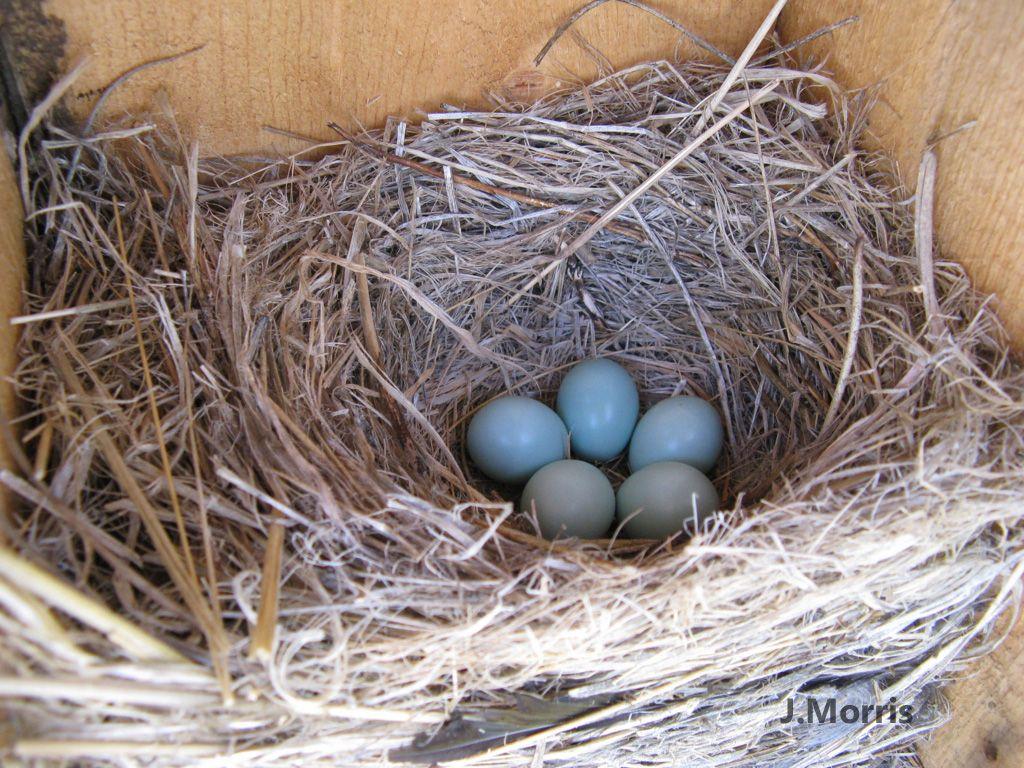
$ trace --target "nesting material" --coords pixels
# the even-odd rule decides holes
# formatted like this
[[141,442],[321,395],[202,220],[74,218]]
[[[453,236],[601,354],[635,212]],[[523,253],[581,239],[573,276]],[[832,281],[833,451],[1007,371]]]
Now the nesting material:
[[[0,695],[14,719],[5,736],[9,756],[65,758],[82,765],[379,765],[386,755],[490,765],[909,765],[908,744],[943,720],[933,688],[982,647],[1015,595],[1022,566],[1024,380],[990,306],[972,291],[961,267],[930,252],[932,161],[924,166],[916,210],[861,144],[866,103],[774,52],[740,66],[656,61],[522,108],[502,103],[495,112],[444,111],[276,160],[201,158],[203,149],[139,120],[80,133],[44,124],[29,145],[25,189],[31,252],[17,387],[26,404],[19,424],[22,472],[1,477],[25,503],[4,523],[0,567]],[[505,392],[548,402],[571,364],[593,356],[615,359],[634,375],[645,403],[684,393],[711,399],[723,418],[726,446],[715,477],[724,508],[690,541],[548,541],[467,462],[463,437],[474,408]],[[796,693],[914,706],[913,723],[819,726],[780,723]],[[456,709],[492,736],[487,754],[432,753],[414,735],[435,731]],[[608,470],[617,484],[628,470],[622,460]]]

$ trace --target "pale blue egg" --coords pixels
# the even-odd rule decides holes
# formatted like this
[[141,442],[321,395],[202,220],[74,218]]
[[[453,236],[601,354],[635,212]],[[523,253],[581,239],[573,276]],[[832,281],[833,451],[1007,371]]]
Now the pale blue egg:
[[663,539],[684,529],[691,533],[719,507],[719,495],[708,478],[696,468],[680,462],[666,461],[651,464],[629,476],[618,489],[616,516],[619,522],[626,521],[621,531],[627,538]]
[[639,411],[639,398],[636,385],[629,373],[620,365],[608,359],[592,359],[577,364],[566,375],[557,393],[556,409],[569,431],[573,454],[592,461],[603,461],[613,458],[624,450],[635,427]]
[[598,538],[606,535],[614,518],[616,499],[610,482],[602,472],[591,464],[576,460],[560,460],[544,466],[533,475],[525,486],[521,501],[521,510],[528,514],[535,510],[542,536],[549,540],[559,537]]
[[723,429],[719,414],[711,404],[701,398],[690,396],[679,396],[666,399],[656,404],[642,417],[634,430],[629,450],[629,462],[631,471],[635,472],[650,464],[660,461],[677,461],[689,464],[706,473],[713,467],[721,452],[723,444]]
[[470,457],[483,473],[495,480],[506,483],[523,483],[540,468],[552,462],[565,458],[567,454],[568,434],[562,421],[552,409],[533,399],[519,396],[503,396],[484,405],[472,418],[467,433],[467,447]]

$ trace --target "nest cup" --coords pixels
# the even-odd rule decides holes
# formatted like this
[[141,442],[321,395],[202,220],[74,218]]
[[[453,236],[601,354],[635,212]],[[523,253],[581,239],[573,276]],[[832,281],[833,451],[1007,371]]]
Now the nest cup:
[[[499,723],[481,764],[529,765],[540,752],[557,765],[803,765],[905,758],[906,745],[942,720],[930,686],[994,626],[1021,568],[1022,378],[995,317],[956,264],[935,259],[919,234],[931,225],[927,205],[912,209],[859,144],[866,104],[845,94],[825,76],[768,53],[724,88],[730,69],[706,64],[648,63],[523,108],[431,114],[419,127],[393,121],[380,131],[344,137],[321,158],[302,153],[281,162],[204,158],[144,123],[111,126],[84,138],[50,127],[35,146],[25,198],[35,245],[17,386],[26,406],[27,478],[2,477],[27,503],[7,531],[29,585],[45,584],[50,563],[65,586],[46,599],[79,620],[73,634],[27,618],[0,639],[4,670],[125,691],[121,705],[102,714],[45,696],[16,699],[16,728],[26,743],[60,734],[79,743],[149,740],[151,765],[227,758],[256,766],[322,760],[377,766],[385,755],[440,760],[469,754],[409,746],[414,735],[439,728],[456,708],[467,722]],[[690,542],[546,541],[468,464],[461,445],[473,410],[501,393],[531,395],[549,401],[569,366],[590,356],[610,356],[634,375],[646,404],[682,392],[711,399],[722,414],[727,444],[715,477],[724,507]],[[917,712],[914,721],[814,729],[783,721],[788,697],[817,694],[860,705],[897,699]],[[97,765],[110,758],[96,745],[78,756]],[[533,728],[501,731],[513,710]],[[579,709],[528,707],[528,695]]]

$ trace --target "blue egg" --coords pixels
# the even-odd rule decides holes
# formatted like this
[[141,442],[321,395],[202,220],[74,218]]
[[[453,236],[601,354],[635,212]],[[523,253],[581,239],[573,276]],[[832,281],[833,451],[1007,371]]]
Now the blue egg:
[[521,510],[528,514],[535,512],[542,535],[549,540],[559,537],[596,538],[605,536],[614,518],[616,499],[610,482],[601,471],[592,465],[578,460],[560,460],[544,466],[530,478],[524,489],[521,501]]
[[523,483],[540,468],[552,462],[567,458],[568,434],[560,418],[552,409],[533,399],[517,396],[504,396],[487,403],[472,417],[467,434],[467,448],[471,458],[484,474],[497,481],[507,483]]
[[718,412],[707,401],[691,396],[679,396],[666,399],[656,404],[641,418],[634,431],[629,450],[629,462],[631,471],[635,472],[652,463],[662,461],[676,461],[685,463],[707,473],[714,465],[720,455],[723,444],[723,428]]
[[572,451],[577,456],[593,461],[604,461],[614,457],[623,451],[629,441],[639,414],[639,398],[636,385],[629,373],[620,365],[608,359],[592,359],[577,364],[566,375],[557,393],[556,409],[569,431]]
[[616,515],[619,522],[626,521],[621,531],[629,538],[662,539],[685,529],[691,533],[719,507],[719,495],[708,478],[696,468],[680,462],[665,461],[651,464],[629,476],[621,485],[616,498],[617,506]]

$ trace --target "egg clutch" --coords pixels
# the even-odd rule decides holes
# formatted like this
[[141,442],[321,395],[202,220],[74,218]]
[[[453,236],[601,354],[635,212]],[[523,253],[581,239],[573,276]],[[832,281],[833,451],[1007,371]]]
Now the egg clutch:
[[[469,456],[484,474],[500,483],[524,485],[520,506],[525,513],[535,513],[542,535],[549,540],[558,537],[604,538],[615,526],[628,538],[661,539],[684,530],[692,531],[718,508],[719,497],[708,476],[723,447],[723,430],[718,413],[707,401],[691,396],[673,396],[654,405],[640,418],[640,400],[635,382],[622,366],[606,358],[580,362],[569,371],[558,390],[555,411],[537,400],[519,396],[502,396],[486,404],[473,416],[466,435]],[[627,450],[630,474],[615,493],[607,476],[593,462],[609,461]]]

